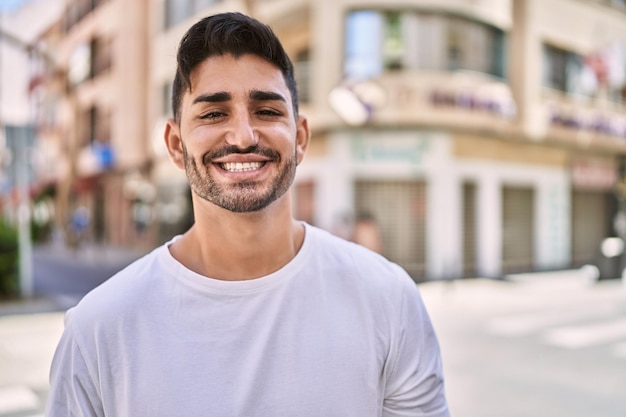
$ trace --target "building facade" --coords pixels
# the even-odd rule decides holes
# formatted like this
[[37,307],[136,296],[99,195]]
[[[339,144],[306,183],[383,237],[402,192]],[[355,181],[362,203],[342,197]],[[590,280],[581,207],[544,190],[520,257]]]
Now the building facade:
[[[380,8],[363,1],[318,2],[320,20],[314,30],[314,51],[324,51],[324,59],[314,60],[316,103],[331,103],[323,114],[325,134],[317,139],[325,144],[324,155],[309,162],[318,166],[303,174],[314,187],[316,220],[324,227],[331,227],[343,211],[353,220],[362,212],[371,212],[381,225],[384,253],[407,268],[417,280],[480,276],[498,277],[507,273],[572,267],[594,261],[602,239],[615,233],[611,223],[617,211],[614,189],[619,177],[620,156],[625,152],[624,84],[626,24],[623,2],[565,1],[397,1]],[[333,97],[335,113],[347,112],[355,98],[361,103],[361,118],[347,113],[342,119],[353,123],[348,127],[333,119]],[[591,61],[598,54],[609,68],[598,72]]]
[[[28,158],[34,142],[35,108],[30,96],[31,76],[38,70],[30,64],[33,53],[29,48],[36,39],[39,33],[57,19],[61,12],[61,0],[50,0],[45,2],[35,1],[26,4],[22,7],[3,5],[0,9],[0,213],[11,223],[18,223],[19,206],[28,207],[29,187],[35,176]],[[42,210],[39,218],[46,222],[49,218],[50,211]]]
[[[462,276],[499,276],[511,272],[568,267],[594,261],[601,239],[613,233],[611,221],[615,213],[614,188],[618,173],[618,156],[624,152],[623,58],[619,64],[614,85],[599,83],[583,91],[584,59],[613,45],[624,45],[624,9],[599,2],[564,1],[398,2],[383,8],[368,6],[367,2],[324,2],[325,11],[316,14],[325,18],[319,24],[317,50],[325,50],[329,57],[314,62],[318,83],[319,103],[339,88],[350,90],[365,105],[365,116],[348,129],[335,123],[323,139],[331,150],[315,161],[321,165],[308,174],[319,196],[317,216],[323,227],[331,227],[340,212],[346,212],[353,218],[363,211],[372,212],[380,221],[386,255],[404,265],[416,279],[452,278]],[[345,98],[335,108],[346,109]],[[334,123],[329,108],[327,125]],[[330,195],[346,195],[344,202]],[[338,165],[346,175],[335,175]],[[594,31],[588,29],[590,16],[593,22]],[[331,159],[343,154],[342,163]]]
[[[98,35],[110,40],[110,65],[106,76],[85,79],[75,93],[78,109],[88,109],[97,132],[100,113],[112,120],[107,135],[114,161],[90,177],[78,170],[73,181],[101,198],[104,239],[125,244],[142,238],[154,245],[184,230],[192,222],[186,178],[170,164],[162,141],[163,127],[170,114],[170,99],[177,44],[185,30],[200,17],[219,11],[245,11],[274,27],[295,64],[300,90],[301,112],[309,117],[313,133],[310,149],[298,172],[293,196],[297,217],[350,239],[365,233],[383,254],[405,267],[417,281],[477,276],[498,277],[508,273],[573,267],[594,261],[602,239],[623,232],[614,220],[620,217],[626,134],[626,4],[618,0],[397,0],[380,3],[367,0],[144,0],[129,2],[107,0],[75,26],[61,36],[62,55],[68,62],[78,46]],[[136,234],[144,222],[148,232],[145,236]],[[79,162],[85,139],[77,149]]]
[[63,16],[39,38],[38,48],[50,56],[50,61],[43,63],[36,87],[39,99],[38,126],[39,134],[40,174],[53,186],[56,199],[56,225],[71,245],[79,238],[115,244],[141,244],[147,239],[137,202],[151,197],[151,188],[145,184],[149,178],[151,162],[146,124],[146,113],[148,61],[147,2],[140,0],[129,2],[117,0],[66,0]]

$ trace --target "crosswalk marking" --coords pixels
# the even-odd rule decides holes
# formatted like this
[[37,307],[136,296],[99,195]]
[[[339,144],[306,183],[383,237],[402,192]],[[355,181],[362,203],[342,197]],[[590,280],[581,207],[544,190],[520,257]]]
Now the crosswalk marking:
[[546,328],[552,326],[559,325],[582,319],[591,319],[600,318],[612,315],[616,312],[618,307],[613,304],[606,304],[573,311],[559,311],[545,312],[547,311],[519,314],[510,316],[494,318],[487,322],[487,332],[494,334],[513,337],[523,336]]
[[619,319],[592,324],[567,326],[548,330],[545,335],[544,340],[549,344],[556,346],[573,349],[614,341],[626,336],[626,318]]
[[487,333],[498,336],[515,338],[522,337],[539,337],[541,343],[564,349],[580,349],[604,344],[610,355],[617,358],[626,359],[626,320],[623,303],[610,302],[594,306],[582,305],[575,310],[564,310],[554,308],[530,311],[491,318],[486,321],[483,328]]
[[617,343],[612,346],[612,353],[614,356],[626,359],[626,342],[622,343]]

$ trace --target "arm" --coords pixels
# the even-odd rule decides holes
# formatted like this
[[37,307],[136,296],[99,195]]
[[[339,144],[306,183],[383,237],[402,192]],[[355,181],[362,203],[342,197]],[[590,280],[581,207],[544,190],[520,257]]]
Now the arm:
[[385,368],[386,388],[383,409],[383,417],[449,417],[449,413],[445,393],[440,352],[437,339],[429,317],[415,283],[407,276],[405,282],[398,317],[395,337],[393,341],[388,363]]
[[104,417],[101,399],[97,388],[95,375],[88,365],[76,339],[75,330],[70,321],[68,312],[66,319],[66,327],[56,350],[52,363],[50,375],[50,391],[47,403],[45,417]]

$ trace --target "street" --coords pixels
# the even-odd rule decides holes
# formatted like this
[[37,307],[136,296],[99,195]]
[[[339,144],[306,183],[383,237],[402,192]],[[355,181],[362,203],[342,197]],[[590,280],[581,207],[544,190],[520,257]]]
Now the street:
[[626,290],[618,279],[591,284],[575,270],[556,273],[521,276],[513,282],[478,280],[473,282],[427,283],[420,286],[440,339],[447,382],[447,389],[452,415],[456,417],[581,417],[585,416],[626,417]]
[[73,250],[63,246],[39,246],[34,252],[34,294],[51,298],[61,309],[66,309],[74,305],[89,291],[107,279],[134,260],[142,256],[143,252],[133,249],[96,246],[92,244],[83,246]]
[[[626,412],[626,289],[619,280],[591,283],[576,270],[511,277],[505,281],[476,279],[447,282],[427,282],[419,285],[439,337],[443,356],[449,403],[453,417],[624,417]],[[41,417],[47,390],[48,367],[63,326],[63,307],[55,311],[32,314],[0,314],[0,417]],[[37,253],[35,266],[38,294],[44,293],[68,307],[91,287],[102,281],[123,263],[140,254],[93,250],[71,258],[55,252]]]

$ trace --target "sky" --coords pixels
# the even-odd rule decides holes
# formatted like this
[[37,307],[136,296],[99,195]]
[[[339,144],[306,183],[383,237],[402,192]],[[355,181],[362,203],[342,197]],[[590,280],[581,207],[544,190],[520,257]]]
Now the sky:
[[9,11],[13,10],[30,0],[0,0],[0,12],[5,11]]
[[[6,124],[20,125],[31,116],[32,105],[27,94],[29,82],[32,75],[29,65],[28,57],[21,48],[16,48],[13,44],[3,41],[0,37],[0,120]],[[0,32],[6,32],[26,43],[32,42],[35,38],[63,10],[58,6],[63,4],[64,0],[0,0]]]

